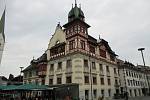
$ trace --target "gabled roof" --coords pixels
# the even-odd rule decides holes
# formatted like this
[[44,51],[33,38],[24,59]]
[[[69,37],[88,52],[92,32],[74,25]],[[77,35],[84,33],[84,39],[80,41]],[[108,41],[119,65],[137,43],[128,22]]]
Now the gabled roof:
[[115,55],[113,56],[117,56],[119,55],[115,54],[114,50],[113,52],[107,41],[103,39],[102,38],[98,44],[101,45],[99,46],[104,45],[105,46],[109,53]]
[[88,41],[90,41],[97,44],[97,40],[93,37],[89,35],[88,36]]
[[30,65],[26,68],[22,71],[24,72],[27,71],[38,68],[35,66],[39,63],[43,62],[47,62],[47,54],[45,52],[42,56],[37,59],[35,59],[31,60]]
[[25,72],[30,70],[35,69],[36,69],[36,66],[33,66],[32,64],[30,65],[21,72]]

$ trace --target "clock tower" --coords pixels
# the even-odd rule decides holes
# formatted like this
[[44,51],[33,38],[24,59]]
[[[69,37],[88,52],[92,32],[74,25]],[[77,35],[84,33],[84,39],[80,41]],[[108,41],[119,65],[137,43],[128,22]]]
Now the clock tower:
[[72,5],[72,8],[69,13],[68,16],[68,22],[64,25],[63,26],[65,29],[67,44],[67,53],[69,53],[77,51],[83,51],[87,50],[88,46],[87,48],[88,43],[87,45],[88,41],[88,28],[90,27],[85,21],[85,17],[83,11],[82,11],[80,6],[79,8],[75,2],[75,6],[73,7]]

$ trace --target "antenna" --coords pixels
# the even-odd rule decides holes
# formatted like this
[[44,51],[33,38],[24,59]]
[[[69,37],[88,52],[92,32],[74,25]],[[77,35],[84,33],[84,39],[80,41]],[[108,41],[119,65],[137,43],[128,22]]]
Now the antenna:
[[77,6],[77,1],[75,0],[75,6]]
[[99,40],[101,40],[100,34],[99,36]]
[[79,8],[81,9],[81,4],[79,4]]

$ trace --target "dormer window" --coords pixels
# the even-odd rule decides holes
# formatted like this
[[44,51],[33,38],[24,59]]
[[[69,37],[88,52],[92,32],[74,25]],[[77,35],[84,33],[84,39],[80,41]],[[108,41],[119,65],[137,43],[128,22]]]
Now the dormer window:
[[95,53],[95,47],[92,45],[90,45],[89,48],[90,53]]
[[100,56],[106,58],[106,51],[102,49],[100,49]]

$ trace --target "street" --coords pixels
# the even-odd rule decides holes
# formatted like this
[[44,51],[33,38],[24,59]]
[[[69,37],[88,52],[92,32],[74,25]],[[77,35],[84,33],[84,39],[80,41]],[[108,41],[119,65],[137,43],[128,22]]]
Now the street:
[[[144,96],[142,97],[130,97],[129,100],[150,100],[150,96]],[[124,99],[112,99],[115,100],[126,100]]]

